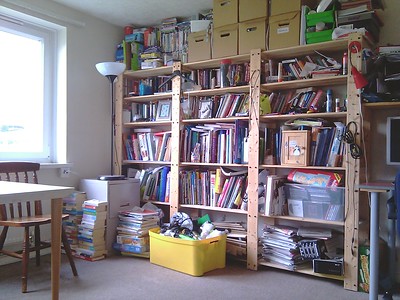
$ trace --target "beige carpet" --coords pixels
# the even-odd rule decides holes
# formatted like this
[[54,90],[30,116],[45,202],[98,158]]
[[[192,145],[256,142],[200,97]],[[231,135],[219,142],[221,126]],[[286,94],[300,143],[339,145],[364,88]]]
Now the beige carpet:
[[[351,300],[368,299],[368,294],[344,290],[342,282],[322,279],[316,277],[263,267],[256,271],[247,270],[243,264],[229,262],[225,268],[211,271],[200,277],[195,277],[164,268],[150,263],[148,259],[118,256],[113,256],[102,261],[90,262],[76,259],[79,276],[74,278],[64,255],[62,259],[60,300],[72,299],[76,300],[95,299],[199,299],[203,300],[210,299],[318,299]],[[51,299],[50,284],[50,256],[44,256],[41,267],[36,267],[32,259],[30,263],[30,271],[28,283],[28,293],[24,294],[20,293],[20,263],[0,266],[0,299]],[[400,299],[396,295],[393,299]]]

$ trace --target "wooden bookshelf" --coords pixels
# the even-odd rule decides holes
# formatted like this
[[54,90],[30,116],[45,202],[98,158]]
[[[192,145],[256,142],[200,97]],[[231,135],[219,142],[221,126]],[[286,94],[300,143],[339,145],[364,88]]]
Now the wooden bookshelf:
[[[268,169],[274,174],[284,173],[293,168],[285,165],[259,164],[259,124],[278,126],[289,120],[308,117],[328,119],[332,121],[339,120],[346,124],[352,120],[361,128],[359,97],[352,74],[326,78],[304,79],[272,83],[261,83],[261,76],[251,76],[249,85],[226,88],[181,92],[181,81],[178,76],[173,80],[171,93],[165,94],[128,97],[123,95],[124,88],[122,84],[124,78],[142,78],[171,74],[175,70],[186,72],[208,68],[219,68],[221,59],[210,60],[183,64],[175,62],[173,67],[165,67],[154,69],[135,71],[128,71],[121,75],[117,84],[116,111],[117,137],[122,136],[123,131],[143,127],[168,129],[172,131],[171,141],[173,145],[171,162],[147,162],[122,159],[123,146],[121,139],[116,138],[115,174],[121,173],[123,166],[127,166],[147,168],[152,165],[168,165],[171,169],[171,194],[169,203],[150,201],[157,205],[168,207],[171,215],[181,209],[189,211],[193,215],[210,212],[216,214],[234,216],[244,219],[247,227],[247,268],[255,270],[262,266],[285,269],[278,265],[259,260],[259,232],[265,224],[291,224],[315,226],[322,225],[344,232],[344,260],[345,270],[343,276],[333,276],[315,273],[311,269],[297,270],[295,272],[343,281],[346,289],[357,290],[358,272],[358,250],[359,196],[355,189],[360,181],[360,170],[362,162],[352,159],[348,150],[342,167],[306,166],[305,169],[316,170],[339,171],[345,174],[346,181],[345,197],[346,217],[344,221],[330,221],[284,216],[266,217],[258,212],[258,175],[261,170]],[[237,119],[248,121],[249,143],[249,162],[244,164],[193,163],[181,161],[180,152],[181,130],[184,126],[195,124],[232,123]],[[237,170],[248,170],[248,197],[247,210],[231,209],[202,205],[179,204],[180,186],[180,171],[185,170],[214,170],[220,167],[227,167]],[[336,88],[347,96],[348,108],[346,112],[281,115],[274,114],[260,115],[260,94],[265,93],[293,90],[306,87],[326,88]],[[251,106],[249,116],[205,119],[184,119],[181,107],[181,97],[197,97],[222,95],[228,93],[247,93],[251,95]],[[233,63],[250,63],[250,74],[261,74],[261,62],[268,59],[281,60],[299,56],[312,55],[315,49],[327,55],[340,55],[347,51],[349,43],[356,41],[363,44],[365,41],[362,36],[355,34],[346,39],[276,50],[262,51],[256,48],[249,54],[229,57]],[[122,123],[122,106],[133,102],[143,103],[165,99],[167,96],[172,100],[172,121],[152,122],[136,122]],[[400,107],[400,103],[380,104],[364,104],[363,107]],[[352,54],[353,66],[361,62],[361,54]]]

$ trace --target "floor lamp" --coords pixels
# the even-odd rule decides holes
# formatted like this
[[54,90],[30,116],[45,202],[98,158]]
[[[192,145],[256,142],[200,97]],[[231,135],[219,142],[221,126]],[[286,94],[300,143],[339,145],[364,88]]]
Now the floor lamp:
[[112,111],[111,138],[111,175],[113,175],[114,146],[115,134],[115,112],[114,89],[114,82],[118,75],[119,75],[124,71],[126,67],[124,63],[114,62],[102,62],[96,64],[96,68],[100,74],[108,78],[110,83],[111,89],[111,97]]

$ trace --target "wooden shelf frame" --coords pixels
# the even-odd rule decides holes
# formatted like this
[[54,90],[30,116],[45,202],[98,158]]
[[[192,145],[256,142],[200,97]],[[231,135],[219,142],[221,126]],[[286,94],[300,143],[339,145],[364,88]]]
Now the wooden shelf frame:
[[[350,74],[328,78],[306,79],[277,83],[261,83],[261,61],[268,59],[279,60],[313,54],[315,49],[328,55],[347,51],[349,43],[356,41],[364,44],[363,36],[355,34],[346,39],[276,50],[262,51],[258,49],[251,50],[250,54],[227,57],[234,63],[250,63],[251,80],[249,85],[244,86],[186,92],[181,92],[181,81],[179,77],[173,78],[172,93],[142,96],[124,97],[122,84],[124,77],[138,79],[162,75],[169,75],[176,70],[184,72],[207,68],[218,68],[222,59],[213,59],[205,61],[182,64],[176,61],[172,67],[133,71],[127,71],[119,77],[116,89],[116,136],[122,136],[122,132],[131,128],[148,127],[156,127],[171,128],[173,145],[171,162],[150,162],[122,160],[122,140],[117,138],[114,168],[115,174],[121,174],[122,165],[140,165],[146,167],[150,165],[171,165],[171,194],[169,203],[157,202],[150,202],[158,205],[169,206],[170,214],[177,212],[181,207],[193,211],[210,211],[218,213],[229,213],[247,216],[247,268],[255,270],[262,266],[285,269],[281,266],[260,260],[258,256],[258,247],[260,222],[272,224],[276,221],[290,221],[315,225],[322,224],[337,228],[345,232],[344,243],[344,266],[345,272],[343,276],[332,276],[315,273],[308,269],[294,271],[301,273],[344,281],[344,288],[357,291],[358,273],[358,216],[359,196],[355,189],[360,180],[360,161],[352,159],[350,155],[346,156],[344,166],[331,168],[310,166],[304,168],[312,169],[340,171],[346,173],[345,204],[347,210],[344,222],[318,220],[286,216],[272,217],[261,216],[258,212],[258,175],[261,169],[287,169],[292,167],[277,165],[269,165],[259,164],[259,123],[279,124],[292,119],[304,117],[326,118],[332,120],[340,120],[347,123],[353,121],[361,128],[360,98],[354,84],[354,77]],[[213,164],[181,162],[179,155],[180,130],[186,124],[203,124],[221,122],[233,122],[235,118],[249,121],[249,163],[244,165],[230,164]],[[179,204],[179,170],[194,168],[216,168],[221,166],[248,169],[248,211],[197,205]],[[347,89],[348,103],[348,111],[336,113],[322,113],[287,115],[260,115],[259,109],[260,93],[309,87],[343,86]],[[232,118],[198,119],[183,119],[180,106],[181,97],[222,95],[226,93],[249,93],[251,101],[250,115],[246,117]],[[122,112],[123,104],[157,101],[166,98],[172,99],[172,120],[167,122],[136,122],[122,123]],[[352,53],[353,65],[361,66],[361,56]],[[366,108],[374,106],[363,104]]]

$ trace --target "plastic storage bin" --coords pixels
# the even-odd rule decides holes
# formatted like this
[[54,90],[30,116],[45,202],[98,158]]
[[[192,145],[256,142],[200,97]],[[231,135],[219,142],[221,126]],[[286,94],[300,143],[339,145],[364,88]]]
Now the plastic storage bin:
[[205,273],[212,270],[225,267],[226,263],[226,236],[225,234],[209,239],[191,241],[160,235],[158,229],[152,229],[149,231],[150,239],[150,262],[171,269],[194,276],[201,276]]
[[[310,13],[306,15],[306,24],[307,28],[306,37],[306,43],[309,44],[322,42],[327,41],[332,41],[332,33],[335,26],[335,11],[333,10],[328,11],[317,13]],[[324,24],[325,29],[321,31],[311,32],[308,30],[313,27],[316,27],[318,23]]]
[[[345,189],[342,187],[321,187],[298,184],[285,184],[285,193],[289,206],[289,214],[294,216],[308,218],[332,221],[344,221],[344,195]],[[299,204],[296,210],[296,214],[291,214],[291,207],[292,203]],[[302,210],[299,215],[298,210]]]

